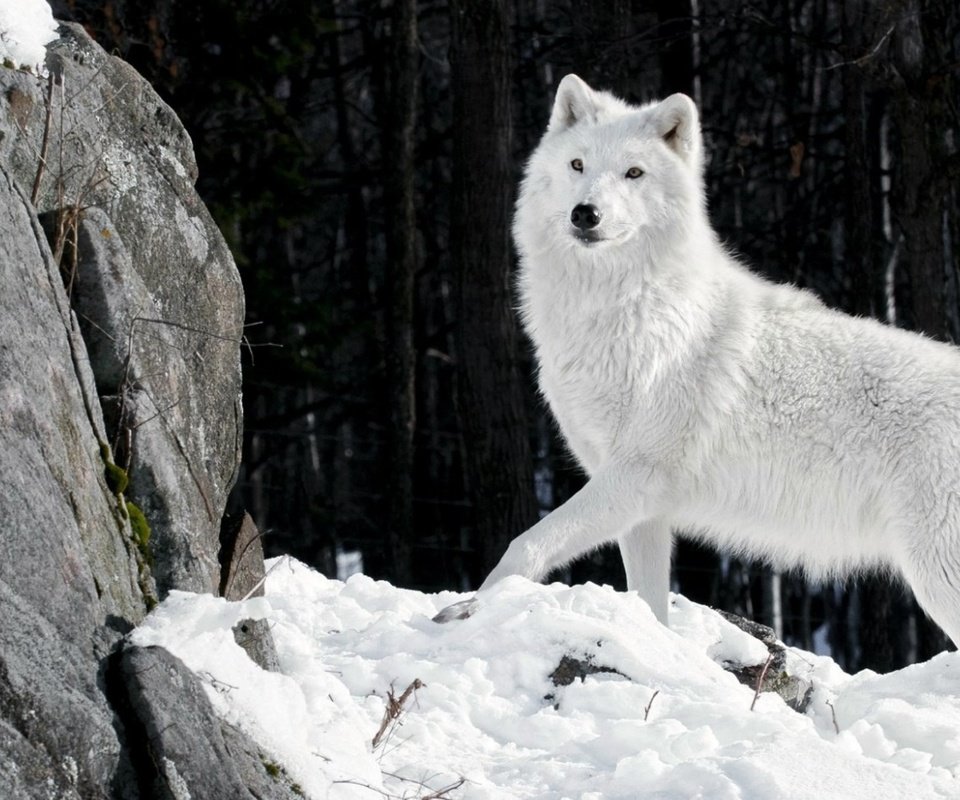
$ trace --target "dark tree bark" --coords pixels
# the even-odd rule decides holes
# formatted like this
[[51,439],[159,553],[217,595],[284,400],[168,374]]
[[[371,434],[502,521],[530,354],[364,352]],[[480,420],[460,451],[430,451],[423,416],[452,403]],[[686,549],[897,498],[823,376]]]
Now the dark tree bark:
[[844,4],[842,36],[848,61],[843,67],[844,142],[846,154],[844,179],[846,200],[845,253],[846,265],[850,280],[851,312],[884,320],[887,315],[880,255],[874,244],[876,237],[873,211],[875,207],[873,194],[878,182],[870,171],[869,144],[871,133],[868,129],[868,67],[857,62],[871,45],[877,27],[865,0],[846,0]]
[[695,97],[694,84],[695,79],[693,10],[691,0],[656,0],[655,4],[657,19],[657,35],[654,41],[657,47],[661,71],[660,91],[663,98],[678,91]]
[[[945,34],[949,13],[944,3],[913,0],[878,6],[858,0],[846,0],[843,28],[848,60],[844,67],[845,132],[847,203],[846,236],[856,304],[853,311],[886,318],[883,256],[875,243],[880,240],[873,214],[878,205],[871,196],[880,180],[870,175],[869,84],[883,83],[890,98],[888,108],[894,139],[891,203],[894,220],[893,238],[902,242],[899,268],[905,271],[909,281],[908,321],[914,328],[940,340],[949,338],[951,310],[948,306],[948,271],[944,246],[943,218],[948,184],[944,179],[946,130],[950,127],[944,70],[948,63]],[[879,577],[868,577],[860,583],[860,666],[886,672],[910,661],[912,646],[902,621],[913,614],[917,622],[917,652],[923,659],[942,649],[947,640],[889,580]]]
[[[848,312],[884,320],[887,316],[884,286],[882,254],[876,244],[879,239],[874,217],[874,194],[880,190],[879,176],[872,173],[870,148],[874,132],[869,129],[872,78],[880,57],[867,58],[889,23],[886,14],[865,0],[846,0],[843,7],[842,26],[844,62],[842,80],[844,123],[845,257],[850,286]],[[860,647],[859,667],[889,672],[907,659],[905,639],[897,635],[904,627],[894,623],[895,617],[902,618],[910,612],[900,592],[885,575],[867,575],[858,584],[860,617],[858,632]]]
[[478,544],[479,564],[484,574],[496,564],[511,539],[537,520],[537,512],[523,391],[517,364],[517,331],[511,308],[511,250],[510,245],[511,199],[516,178],[512,171],[508,7],[504,0],[455,0],[451,4],[452,33],[451,64],[451,89],[453,97],[453,184],[451,234],[451,253],[458,285],[458,367],[460,411],[466,450],[466,470]]
[[637,99],[642,87],[636,86],[635,56],[631,46],[632,17],[630,0],[609,0],[605,3],[592,0],[574,0],[571,4],[573,45],[572,52],[574,61],[571,67],[581,77],[596,88],[610,89],[620,96]]
[[387,570],[396,585],[410,585],[412,581],[414,438],[416,423],[415,396],[416,355],[414,339],[414,283],[418,261],[415,204],[414,163],[418,57],[416,0],[395,0],[390,21],[388,67],[385,77],[386,124],[383,131],[384,191],[387,236],[385,361],[389,410],[387,470],[387,511],[386,542]]
[[949,67],[945,59],[946,44],[944,40],[946,7],[943,3],[904,0],[893,37],[893,64],[896,71],[892,110],[899,146],[893,193],[898,224],[903,235],[905,259],[910,278],[912,319],[915,328],[940,340],[949,339],[943,227],[943,212],[947,186],[943,173],[946,158],[944,142],[945,132],[950,125],[947,71]]
[[[903,244],[905,267],[909,275],[911,320],[914,328],[936,339],[950,340],[950,318],[956,316],[956,309],[948,308],[948,268],[945,250],[944,214],[950,185],[949,157],[946,144],[951,126],[956,136],[954,73],[956,64],[949,52],[949,33],[957,28],[957,9],[949,0],[902,0],[893,39],[893,65],[895,73],[892,106],[892,116],[898,143],[892,189],[893,207]],[[925,660],[948,645],[945,635],[922,614],[918,613],[918,657]]]

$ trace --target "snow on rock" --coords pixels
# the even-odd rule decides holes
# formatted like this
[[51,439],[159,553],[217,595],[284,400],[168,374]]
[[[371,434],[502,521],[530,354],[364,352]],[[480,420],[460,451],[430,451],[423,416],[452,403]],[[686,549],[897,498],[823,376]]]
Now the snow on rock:
[[0,65],[17,68],[24,67],[40,72],[45,59],[46,45],[57,38],[57,24],[53,16],[50,6],[46,0],[0,0]]
[[[472,800],[510,798],[655,798],[873,800],[960,797],[960,656],[954,652],[883,677],[867,671],[849,677],[830,659],[790,649],[789,670],[814,684],[813,699],[805,716],[792,711],[775,694],[762,694],[751,712],[754,693],[719,666],[724,662],[763,662],[767,648],[710,610],[677,596],[671,608],[671,631],[658,624],[647,606],[635,596],[596,586],[537,585],[515,577],[494,588],[471,618],[440,626],[430,617],[463,595],[426,595],[355,575],[345,582],[328,579],[290,558],[273,560],[264,597],[240,603],[174,591],[131,636],[136,645],[164,645],[203,679],[217,712],[252,736],[311,798],[423,797],[456,786],[440,796]],[[282,674],[261,671],[235,642],[230,629],[239,619],[268,619],[276,642]],[[558,688],[549,678],[565,655],[608,669]],[[372,747],[392,695],[397,716]],[[406,689],[418,680],[423,683],[396,706]]]

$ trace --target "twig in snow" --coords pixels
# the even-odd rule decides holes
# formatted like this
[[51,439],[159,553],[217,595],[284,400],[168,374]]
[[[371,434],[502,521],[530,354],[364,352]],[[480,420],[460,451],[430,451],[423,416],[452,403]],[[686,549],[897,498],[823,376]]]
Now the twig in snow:
[[[438,776],[434,775],[420,780],[406,777],[402,775],[384,770],[382,774],[401,782],[414,784],[418,789],[428,792],[427,794],[417,794],[417,800],[448,800],[447,793],[459,788],[466,782],[466,778],[461,778],[455,782],[441,789],[433,790],[428,786],[427,782]],[[403,798],[408,796],[405,791]]]
[[459,780],[433,793],[423,796],[420,800],[444,800],[448,797],[447,793],[455,790],[461,787],[466,782],[464,778],[460,778]]
[[762,690],[763,683],[769,667],[773,660],[774,654],[771,652],[768,656],[758,679],[754,697],[749,710],[753,711],[758,698]]
[[834,727],[836,733],[839,735],[840,732],[838,724],[834,705],[832,704],[830,700],[825,700],[826,704],[831,710],[833,727]]
[[379,729],[372,740],[372,745],[375,749],[389,728],[392,732],[393,726],[404,711],[404,705],[411,693],[425,686],[418,677],[406,688],[399,698],[395,697],[392,687],[388,690],[387,703],[382,721]]
[[267,578],[280,564],[286,563],[290,557],[285,555],[273,564],[265,573],[261,579],[257,582],[255,586],[249,590],[239,602],[247,601],[265,582]]
[[647,721],[654,700],[659,693],[659,688],[653,692],[653,693],[649,701],[644,710],[644,721]]

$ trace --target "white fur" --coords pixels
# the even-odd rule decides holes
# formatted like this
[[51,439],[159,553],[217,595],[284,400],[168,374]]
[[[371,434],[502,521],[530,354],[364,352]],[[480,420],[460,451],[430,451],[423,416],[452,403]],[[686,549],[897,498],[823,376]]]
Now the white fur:
[[[803,566],[814,578],[877,567],[902,573],[926,611],[960,644],[960,357],[955,348],[866,319],[854,318],[826,308],[812,294],[758,278],[723,250],[707,220],[702,179],[701,137],[695,105],[684,95],[634,108],[570,75],[561,82],[547,133],[529,161],[517,205],[514,232],[521,258],[520,287],[523,323],[537,350],[540,384],[570,448],[591,477],[582,491],[515,540],[480,590],[513,573],[535,580],[606,541],[619,540],[631,589],[637,590],[666,622],[671,530],[687,531],[732,552],[764,559],[781,568]],[[580,242],[569,219],[574,205],[588,203],[600,209],[599,242]],[[644,171],[638,179],[625,177],[633,165]]]

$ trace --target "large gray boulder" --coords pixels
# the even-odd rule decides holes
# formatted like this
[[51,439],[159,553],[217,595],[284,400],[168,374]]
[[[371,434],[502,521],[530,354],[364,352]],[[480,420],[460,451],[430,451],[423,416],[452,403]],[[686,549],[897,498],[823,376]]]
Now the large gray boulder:
[[128,64],[105,53],[79,26],[64,24],[61,39],[48,48],[48,65],[54,79],[51,87],[31,75],[2,70],[7,113],[0,115],[0,157],[18,184],[35,196],[89,349],[91,367],[108,425],[107,437],[116,461],[130,475],[126,496],[142,510],[150,527],[150,555],[160,597],[172,588],[215,592],[219,576],[217,553],[220,518],[239,466],[242,421],[239,359],[244,310],[241,282],[227,246],[193,187],[197,169],[190,139],[172,111]]
[[175,656],[160,647],[130,647],[121,654],[119,668],[127,700],[125,710],[131,731],[136,731],[131,755],[138,768],[141,797],[159,800],[222,800],[282,800],[302,797],[302,793],[278,766],[236,729],[219,721],[199,679]]
[[[123,632],[142,618],[145,608],[128,520],[119,512],[118,499],[107,486],[98,442],[106,435],[85,352],[61,282],[36,216],[8,172],[0,166],[0,499],[0,677],[0,716],[5,724],[0,740],[10,743],[0,751],[0,798],[30,797],[20,787],[30,774],[47,776],[55,785],[72,786],[85,797],[103,797],[119,767],[121,746],[113,726],[113,716],[99,683],[100,662]],[[19,759],[27,752],[33,754],[24,768]]]
[[[239,464],[241,427],[239,348],[244,297],[229,251],[192,186],[196,171],[190,140],[172,112],[128,65],[106,54],[77,26],[62,26],[62,38],[48,48],[52,85],[29,74],[0,67],[0,708],[0,799],[163,797],[142,760],[144,730],[159,731],[150,744],[170,763],[170,775],[209,770],[209,785],[231,786],[235,796],[286,796],[287,789],[260,764],[257,748],[239,732],[216,722],[190,674],[158,652],[125,654],[123,637],[169,589],[217,592],[220,521]],[[197,739],[210,747],[195,751],[156,726],[172,700],[163,696],[189,684],[189,697],[171,698],[188,704]],[[151,661],[159,671],[151,678],[128,671],[138,659]]]

